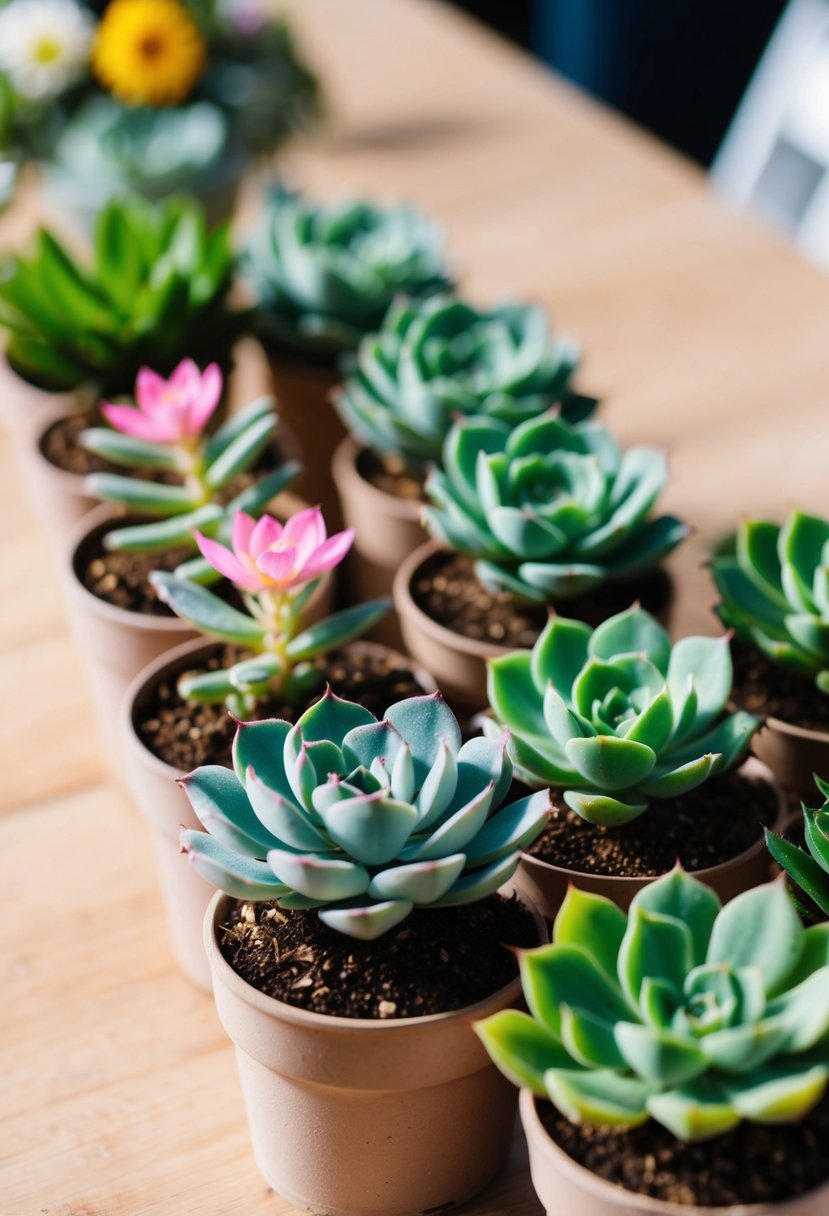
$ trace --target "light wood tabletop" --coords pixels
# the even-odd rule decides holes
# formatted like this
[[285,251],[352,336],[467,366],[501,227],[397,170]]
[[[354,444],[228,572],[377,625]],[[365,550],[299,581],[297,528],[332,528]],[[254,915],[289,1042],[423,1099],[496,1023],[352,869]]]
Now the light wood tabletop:
[[[580,384],[604,398],[603,417],[625,442],[646,441],[670,447],[674,477],[668,503],[696,525],[704,542],[747,513],[779,514],[791,504],[826,512],[829,459],[829,278],[802,263],[781,237],[715,199],[700,172],[449,9],[425,0],[294,0],[295,22],[328,90],[331,119],[326,133],[283,158],[290,179],[324,197],[359,194],[414,201],[444,222],[465,292],[484,303],[508,296],[544,301],[560,330],[579,337],[586,353]],[[105,776],[81,664],[69,640],[60,593],[41,529],[24,495],[9,438],[0,439],[0,495],[3,724],[0,739],[0,884],[3,894],[0,1024],[0,1216],[278,1216],[292,1210],[261,1181],[250,1152],[232,1053],[209,999],[182,979],[169,957],[144,825]],[[510,1170],[468,1210],[475,1216],[538,1213],[518,1136]],[[691,569],[682,623],[710,629],[705,574]],[[0,223],[0,246],[14,248],[32,221],[30,196]]]

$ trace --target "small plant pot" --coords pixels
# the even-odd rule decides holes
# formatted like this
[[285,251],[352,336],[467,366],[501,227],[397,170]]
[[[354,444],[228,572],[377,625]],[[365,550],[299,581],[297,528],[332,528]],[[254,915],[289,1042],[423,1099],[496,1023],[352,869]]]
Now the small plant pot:
[[[183,772],[153,754],[138,734],[137,724],[154,690],[164,678],[172,679],[183,670],[198,669],[215,649],[217,643],[198,638],[164,653],[137,675],[128,688],[120,707],[118,721],[124,780],[129,794],[150,829],[160,888],[165,909],[172,950],[182,970],[198,987],[211,991],[210,972],[203,946],[203,924],[206,908],[215,890],[181,855],[179,838],[181,827],[201,829],[187,798],[176,782]],[[309,625],[329,614],[333,597],[333,581],[329,578],[321,583],[308,606],[306,620]],[[424,692],[434,691],[434,683],[426,673],[415,672]],[[357,642],[351,646],[378,649],[377,644]]]
[[340,507],[332,478],[331,467],[334,450],[345,434],[344,426],[330,403],[330,394],[340,378],[336,362],[316,362],[296,354],[272,350],[267,352],[276,411],[295,435],[299,443],[303,468],[295,483],[296,492],[312,505],[321,505],[330,533],[341,527]]
[[[420,519],[422,506],[419,502],[394,496],[373,485],[360,471],[360,461],[363,451],[348,435],[340,442],[333,456],[332,473],[339,497],[344,524],[355,529],[355,539],[347,560],[347,586],[350,600],[355,603],[392,594],[394,579],[402,560],[423,544],[425,534]],[[389,645],[401,646],[402,636],[397,618],[390,613],[375,630],[373,635]]]
[[795,726],[776,718],[767,718],[763,727],[755,737],[752,747],[757,756],[771,769],[780,782],[800,799],[810,804],[816,797],[813,774],[829,779],[829,733]]
[[[623,910],[627,910],[638,891],[651,884],[659,876],[637,877],[622,877],[592,873],[565,868],[526,853],[522,857],[513,882],[536,905],[548,919],[553,920],[571,884],[580,890],[607,897]],[[714,866],[693,871],[693,877],[705,883],[715,891],[723,904],[744,891],[768,881],[772,864],[761,832],[756,842],[733,858]],[[764,779],[773,787],[777,801],[777,814],[771,828],[778,832],[785,821],[787,810],[784,792],[770,768],[751,756],[739,771],[755,779]]]
[[[387,1021],[341,1018],[300,1010],[259,992],[233,971],[218,949],[217,929],[226,920],[231,900],[217,893],[205,918],[205,944],[220,1021],[236,1046],[237,1061],[256,1162],[269,1185],[295,1207],[327,1216],[405,1216],[447,1210],[477,1194],[503,1168],[514,1124],[515,1091],[490,1062],[469,1023],[521,1001],[518,978],[482,1002],[450,1013]],[[542,922],[538,921],[540,943],[547,940]]]
[[76,530],[79,522],[96,507],[98,501],[85,491],[83,476],[54,465],[45,455],[44,444],[50,430],[77,411],[76,403],[62,399],[61,403],[43,407],[32,414],[21,427],[19,448],[22,468],[31,499],[35,506],[52,548],[57,551]]
[[599,1178],[575,1161],[558,1146],[547,1133],[538,1115],[534,1096],[530,1090],[522,1089],[520,1096],[520,1116],[528,1144],[530,1171],[534,1188],[547,1216],[824,1216],[829,1204],[829,1183],[799,1198],[780,1203],[761,1203],[736,1206],[704,1207],[673,1203],[638,1194]]
[[0,424],[14,436],[21,438],[34,416],[42,410],[53,410],[68,411],[73,408],[75,399],[73,393],[55,393],[42,390],[27,382],[12,369],[4,357],[0,356]]

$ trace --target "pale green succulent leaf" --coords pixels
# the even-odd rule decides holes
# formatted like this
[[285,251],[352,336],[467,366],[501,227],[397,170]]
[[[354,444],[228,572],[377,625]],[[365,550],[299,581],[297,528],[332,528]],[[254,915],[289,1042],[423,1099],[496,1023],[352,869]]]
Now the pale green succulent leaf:
[[797,1121],[812,1109],[824,1092],[829,1074],[829,1064],[807,1065],[793,1060],[775,1065],[770,1064],[742,1076],[729,1076],[724,1083],[734,1108],[743,1118],[762,1123],[780,1123]]
[[263,396],[253,400],[237,411],[209,438],[205,448],[205,460],[207,465],[212,465],[233,441],[246,432],[249,426],[263,417],[275,416],[273,397]]
[[553,938],[555,944],[576,946],[587,952],[596,964],[612,981],[616,982],[616,961],[627,924],[625,914],[608,898],[581,890],[571,884],[554,921]]
[[456,718],[438,693],[397,702],[386,711],[386,718],[408,742],[412,752],[417,784],[421,784],[437,757],[441,740],[445,740],[452,751],[457,752],[461,745],[461,734]]
[[593,737],[595,733],[592,723],[585,717],[572,708],[550,682],[544,692],[542,706],[546,731],[549,735],[549,744],[560,750],[561,762],[578,773],[577,767],[572,760],[568,763],[567,746],[574,739]]
[[523,734],[543,736],[548,732],[542,706],[540,693],[545,688],[545,684],[537,685],[533,678],[531,653],[526,651],[517,651],[489,661],[487,665],[487,692],[490,705],[497,720],[502,723],[508,722]]
[[457,780],[454,795],[448,807],[450,813],[467,804],[489,781],[493,781],[493,806],[501,805],[510,788],[513,774],[511,761],[507,749],[509,738],[507,731],[499,730],[495,737],[489,738],[475,737],[464,742],[457,754]]
[[[575,680],[586,661],[591,637],[590,627],[580,621],[553,616],[548,622],[530,653],[529,674],[535,690],[545,690],[549,682],[563,697],[569,697]],[[512,713],[525,706],[513,703]],[[536,694],[531,699],[536,701]]]
[[734,1128],[740,1121],[740,1116],[733,1106],[728,1089],[715,1078],[703,1075],[680,1087],[663,1092],[651,1094],[647,1101],[648,1113],[681,1141],[701,1141],[723,1135]]
[[756,584],[733,558],[721,558],[714,561],[711,568],[722,602],[720,614],[725,623],[743,633],[749,625],[757,624],[774,636],[785,636],[784,618],[786,610],[777,600],[770,597]]
[[524,994],[531,1012],[543,1025],[557,1035],[561,1034],[561,1005],[581,1009],[602,1020],[613,1022],[631,1017],[631,1010],[618,984],[599,967],[590,955],[574,945],[557,944],[524,953],[519,958]]
[[812,655],[829,662],[829,616],[818,616],[810,613],[790,614],[785,616],[784,625],[796,644]]
[[610,1070],[582,1071],[554,1067],[545,1073],[545,1083],[548,1095],[558,1109],[573,1122],[609,1126],[636,1126],[647,1121],[648,1115],[647,1104],[650,1088],[639,1079],[623,1076]]
[[193,511],[166,519],[114,529],[106,534],[104,545],[109,551],[162,552],[174,546],[188,544],[195,549],[194,530],[213,530],[222,517],[222,509],[215,504],[208,504]]
[[411,804],[395,800],[381,792],[335,802],[324,809],[317,806],[329,837],[356,861],[367,867],[385,866],[398,856],[417,823],[417,812]]
[[166,445],[142,440],[121,433],[108,427],[93,427],[85,430],[78,436],[77,441],[81,447],[100,456],[114,464],[173,472],[182,472],[180,458],[176,450]]
[[320,908],[319,917],[328,927],[346,935],[362,940],[375,940],[406,919],[413,909],[413,904],[405,900],[390,900],[363,907],[338,908],[329,906]]
[[666,799],[675,798],[696,788],[702,784],[713,774],[722,768],[722,755],[709,753],[673,768],[661,768],[651,776],[643,779],[640,785],[640,792],[647,797]]
[[646,978],[662,980],[681,990],[684,979],[693,964],[693,942],[689,927],[672,916],[649,910],[640,904],[634,905],[630,909],[627,928],[619,952],[617,965],[619,982],[629,1001],[635,1005],[638,1001],[643,982]]
[[369,895],[378,900],[408,900],[414,905],[432,905],[445,894],[460,876],[466,864],[465,854],[458,853],[430,861],[399,865],[378,872],[373,877],[368,890]]
[[203,504],[189,487],[147,481],[109,473],[91,473],[84,480],[84,487],[88,494],[101,500],[121,504],[135,513],[150,514],[162,517],[174,516],[190,512]]
[[787,1052],[800,1052],[808,1050],[829,1033],[829,966],[824,965],[801,982],[770,1001],[767,1011],[768,1018],[776,1018],[784,1029]]
[[656,761],[656,753],[645,744],[606,735],[598,735],[592,738],[573,738],[565,746],[565,752],[569,761],[589,785],[602,792],[618,792],[627,790],[639,785],[652,770]]
[[678,718],[686,693],[689,675],[693,681],[697,704],[692,737],[698,736],[722,713],[731,691],[733,675],[728,637],[712,638],[700,636],[683,638],[676,642],[671,651],[667,679],[671,699]]
[[472,841],[465,848],[468,864],[472,866],[485,865],[526,848],[535,840],[546,823],[550,813],[549,791],[543,790],[525,797],[501,809],[492,815]]
[[635,895],[631,907],[672,919],[684,925],[688,932],[690,943],[690,967],[703,963],[711,933],[721,906],[718,896],[706,885],[693,879],[678,867],[644,887]]
[[755,1070],[786,1047],[790,1033],[781,1019],[772,1017],[769,1008],[769,1018],[750,1024],[725,1028],[706,1035],[700,1040],[700,1046],[709,1063],[723,1073],[734,1074]]
[[816,810],[803,807],[805,840],[810,853],[824,871],[829,874],[829,811],[823,808]]
[[461,874],[443,896],[434,901],[433,907],[452,907],[480,901],[493,894],[512,879],[518,864],[518,854],[514,853],[499,859],[480,869],[468,870]]
[[250,423],[207,467],[205,474],[205,481],[208,487],[214,491],[225,487],[241,474],[251,468],[266,449],[274,433],[276,422],[276,415],[265,415]]
[[[451,748],[447,740],[442,739],[434,763],[426,776],[415,799],[415,807],[417,814],[417,831],[422,832],[432,827],[443,815],[452,802],[457,788],[457,755]],[[481,786],[487,784],[484,778],[474,793],[479,793]]]
[[271,785],[286,797],[290,797],[291,793],[283,767],[276,759],[281,759],[285,741],[292,725],[281,719],[272,718],[238,724],[232,747],[233,766],[239,780],[245,783],[249,767],[256,772],[266,772]]
[[555,1068],[573,1069],[574,1064],[560,1040],[526,1013],[508,1008],[473,1024],[474,1029],[496,1066],[513,1084],[529,1087],[538,1097],[548,1097],[544,1081],[545,1072]]
[[221,844],[206,833],[192,830],[184,830],[181,834],[181,847],[188,860],[206,882],[222,890],[233,898],[246,901],[258,901],[276,898],[287,892],[287,888],[276,878],[268,865],[263,861],[243,855]]
[[744,522],[737,532],[736,543],[737,558],[741,568],[750,574],[763,593],[777,603],[782,610],[787,610],[787,601],[781,589],[782,572],[778,548],[780,533],[780,526],[768,521],[749,521]]
[[667,1030],[661,1030],[631,1022],[620,1021],[615,1024],[615,1042],[624,1062],[638,1077],[649,1085],[664,1088],[672,1088],[692,1080],[708,1067],[706,1056],[700,1048],[688,1039],[672,1034]]
[[619,726],[619,733],[626,741],[643,744],[651,748],[657,757],[671,737],[674,726],[674,714],[668,691],[664,690],[655,696],[638,716],[629,720],[630,724],[629,728],[624,730]]
[[450,853],[463,851],[482,829],[486,821],[493,801],[494,785],[491,781],[465,805],[440,822],[434,830],[427,829],[425,833],[418,832],[400,853],[401,860],[408,861],[431,860]]
[[338,648],[361,636],[385,616],[392,602],[387,598],[366,602],[340,611],[308,627],[289,641],[285,647],[285,653],[294,662],[304,661]]
[[[794,510],[789,516],[780,531],[778,546],[783,582],[789,601],[797,603],[799,598],[801,608],[806,612],[813,612],[815,608],[811,595],[812,578],[815,568],[823,563],[824,548],[829,540],[829,522],[817,516]],[[786,587],[787,573],[792,576],[792,582]]]
[[569,789],[564,791],[563,797],[566,804],[584,820],[600,827],[619,827],[638,818],[649,808],[646,801],[632,796],[628,798],[614,797],[604,794],[590,792],[586,793]]
[[150,576],[150,581],[160,599],[171,607],[176,614],[200,631],[225,640],[260,648],[265,637],[265,628],[262,623],[238,611],[202,586],[185,582],[164,571],[154,571]]
[[[625,1070],[625,1061],[617,1045],[613,1024],[585,1010],[563,1005],[561,1011],[561,1039],[569,1054],[576,1063],[588,1068],[609,1068]],[[615,1030],[622,1024],[617,1022]]]
[[733,968],[757,966],[762,968],[765,991],[771,995],[795,969],[803,947],[803,927],[783,885],[778,881],[752,889],[725,906],[719,915],[712,931],[707,954],[708,963],[724,963]]
[[278,844],[297,851],[330,852],[334,849],[333,842],[307,814],[295,804],[291,797],[264,783],[250,766],[246,774],[245,785],[248,797],[258,818],[273,838],[271,846]]
[[283,849],[270,849],[267,855],[267,862],[273,872],[285,886],[311,899],[327,902],[338,901],[361,895],[368,891],[370,876],[366,868],[349,860],[293,853]]

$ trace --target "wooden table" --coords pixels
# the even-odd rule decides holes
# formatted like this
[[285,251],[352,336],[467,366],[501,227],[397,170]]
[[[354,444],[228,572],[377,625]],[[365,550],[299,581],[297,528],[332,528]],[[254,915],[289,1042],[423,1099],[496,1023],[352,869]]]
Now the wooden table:
[[[826,512],[829,459],[829,279],[803,264],[780,238],[714,199],[699,172],[464,19],[428,0],[296,0],[296,22],[329,90],[333,121],[326,136],[285,160],[295,181],[325,197],[354,193],[414,201],[444,221],[466,292],[483,302],[509,296],[544,301],[561,330],[580,336],[586,351],[582,383],[605,396],[604,419],[626,440],[669,445],[675,477],[668,500],[709,538],[748,512],[780,513],[792,503]],[[26,505],[8,439],[0,447],[0,490],[3,726],[0,759],[0,876],[4,901],[0,1030],[1,1216],[274,1216],[291,1210],[261,1182],[251,1156],[231,1050],[210,1001],[180,978],[168,956],[145,830],[123,798],[106,782],[80,662],[68,639],[61,600],[39,528]],[[469,1212],[537,1214],[518,1137],[511,1169]],[[686,599],[687,626],[705,627],[711,593],[698,573],[695,593]],[[0,220],[0,243],[10,248],[30,219],[22,214]]]

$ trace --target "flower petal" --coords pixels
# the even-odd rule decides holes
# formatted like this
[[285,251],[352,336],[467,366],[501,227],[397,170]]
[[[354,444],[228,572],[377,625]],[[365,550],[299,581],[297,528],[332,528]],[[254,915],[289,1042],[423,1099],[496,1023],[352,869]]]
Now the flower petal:
[[304,575],[296,570],[296,550],[293,546],[286,549],[266,551],[259,556],[256,562],[257,570],[264,574],[270,584],[284,589],[292,586],[299,582],[306,581]]
[[130,406],[102,403],[101,412],[111,426],[123,434],[155,443],[169,443],[172,437],[169,421],[153,418]]
[[325,541],[327,532],[323,516],[319,505],[300,511],[287,520],[284,530],[284,542],[295,546],[301,551],[303,563],[311,553]]
[[264,585],[264,581],[252,572],[246,569],[235,555],[227,548],[218,542],[204,536],[196,530],[193,534],[200,551],[213,568],[243,589],[254,591],[260,590]]
[[248,549],[251,556],[255,561],[261,554],[275,546],[283,538],[283,526],[280,521],[269,515],[263,515],[256,524],[251,534]]
[[217,363],[212,363],[205,370],[201,378],[200,386],[195,389],[189,408],[188,433],[195,434],[202,430],[218,406],[222,394],[223,382],[221,371]]
[[137,374],[135,392],[135,397],[140,409],[148,413],[154,413],[157,408],[166,388],[166,382],[160,375],[148,367],[142,367]]
[[234,514],[232,529],[232,549],[237,558],[241,558],[241,555],[249,553],[251,536],[255,528],[255,519],[241,510]]
[[346,529],[330,538],[318,547],[301,569],[302,580],[306,581],[336,567],[343,559],[351,547],[354,537],[354,529]]

